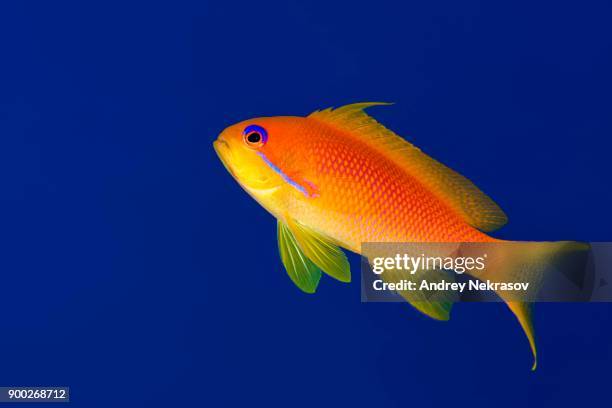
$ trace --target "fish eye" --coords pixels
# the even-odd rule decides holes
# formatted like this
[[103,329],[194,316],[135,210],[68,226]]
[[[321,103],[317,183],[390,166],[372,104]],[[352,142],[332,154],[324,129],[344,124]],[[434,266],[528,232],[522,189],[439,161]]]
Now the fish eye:
[[262,127],[258,125],[249,125],[244,129],[243,133],[243,137],[246,144],[251,147],[256,148],[262,147],[266,143],[267,139],[267,131]]
[[252,144],[255,144],[260,142],[262,138],[260,133],[256,131],[253,131],[247,135],[247,141]]

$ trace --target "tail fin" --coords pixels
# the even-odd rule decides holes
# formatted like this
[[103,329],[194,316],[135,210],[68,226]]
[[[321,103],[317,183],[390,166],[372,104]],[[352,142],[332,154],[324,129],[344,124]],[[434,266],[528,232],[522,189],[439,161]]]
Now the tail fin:
[[[576,271],[566,271],[567,267],[576,269],[576,262],[565,262],[567,256],[584,255],[589,248],[588,244],[570,241],[552,242],[513,242],[509,241],[490,246],[486,249],[495,253],[487,255],[491,262],[487,262],[486,269],[472,275],[482,281],[486,280],[494,282],[529,282],[529,293],[520,294],[520,297],[500,291],[496,293],[505,302],[517,318],[527,337],[532,351],[534,360],[532,370],[536,370],[537,362],[537,352],[532,315],[533,302],[542,286],[545,278],[544,274],[554,266],[558,268],[557,271],[567,275],[571,274],[576,277]],[[578,273],[584,273],[584,265],[577,267],[581,269]]]

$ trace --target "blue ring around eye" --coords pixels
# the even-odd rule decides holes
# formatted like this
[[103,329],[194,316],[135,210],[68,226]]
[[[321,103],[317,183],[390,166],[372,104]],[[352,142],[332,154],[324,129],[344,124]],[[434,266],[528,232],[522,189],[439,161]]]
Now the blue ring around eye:
[[268,139],[268,135],[266,130],[262,127],[258,125],[253,124],[246,127],[243,132],[243,135],[247,136],[246,135],[252,132],[257,132],[261,134],[262,138],[262,144],[266,143]]

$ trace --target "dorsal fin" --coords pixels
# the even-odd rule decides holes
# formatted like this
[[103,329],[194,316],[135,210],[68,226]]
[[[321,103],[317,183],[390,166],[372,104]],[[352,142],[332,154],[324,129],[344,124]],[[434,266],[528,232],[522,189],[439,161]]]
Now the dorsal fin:
[[371,102],[346,105],[335,109],[330,108],[312,113],[308,117],[317,120],[335,128],[346,132],[362,141],[392,160],[419,181],[427,188],[454,209],[469,224],[483,231],[491,231],[501,227],[507,222],[507,218],[503,211],[485,194],[481,191],[470,181],[456,172],[428,156],[419,149],[379,123],[373,118],[364,112],[365,108],[378,105],[389,105],[389,103]]

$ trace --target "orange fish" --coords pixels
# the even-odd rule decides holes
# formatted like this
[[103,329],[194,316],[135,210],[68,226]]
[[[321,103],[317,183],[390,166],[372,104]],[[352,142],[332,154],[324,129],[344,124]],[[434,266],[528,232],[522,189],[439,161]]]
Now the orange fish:
[[[304,292],[313,293],[318,285],[322,271],[343,282],[350,282],[350,265],[340,247],[359,254],[363,242],[500,242],[485,233],[496,229],[508,222],[505,213],[469,180],[428,156],[419,149],[383,126],[364,112],[365,108],[386,103],[357,103],[334,109],[316,111],[306,117],[282,116],[250,119],[226,128],[214,143],[215,150],[228,171],[247,192],[277,219],[279,249],[282,261],[291,279]],[[536,353],[530,303],[504,299],[528,336],[536,367]],[[569,242],[555,243],[540,243],[531,250],[507,254],[507,259],[528,257],[527,264],[569,247],[579,247]],[[448,320],[452,302],[424,302],[405,296],[420,311],[439,320]],[[488,273],[499,281],[513,273],[511,266]],[[541,271],[535,267],[521,272],[533,279]]]

